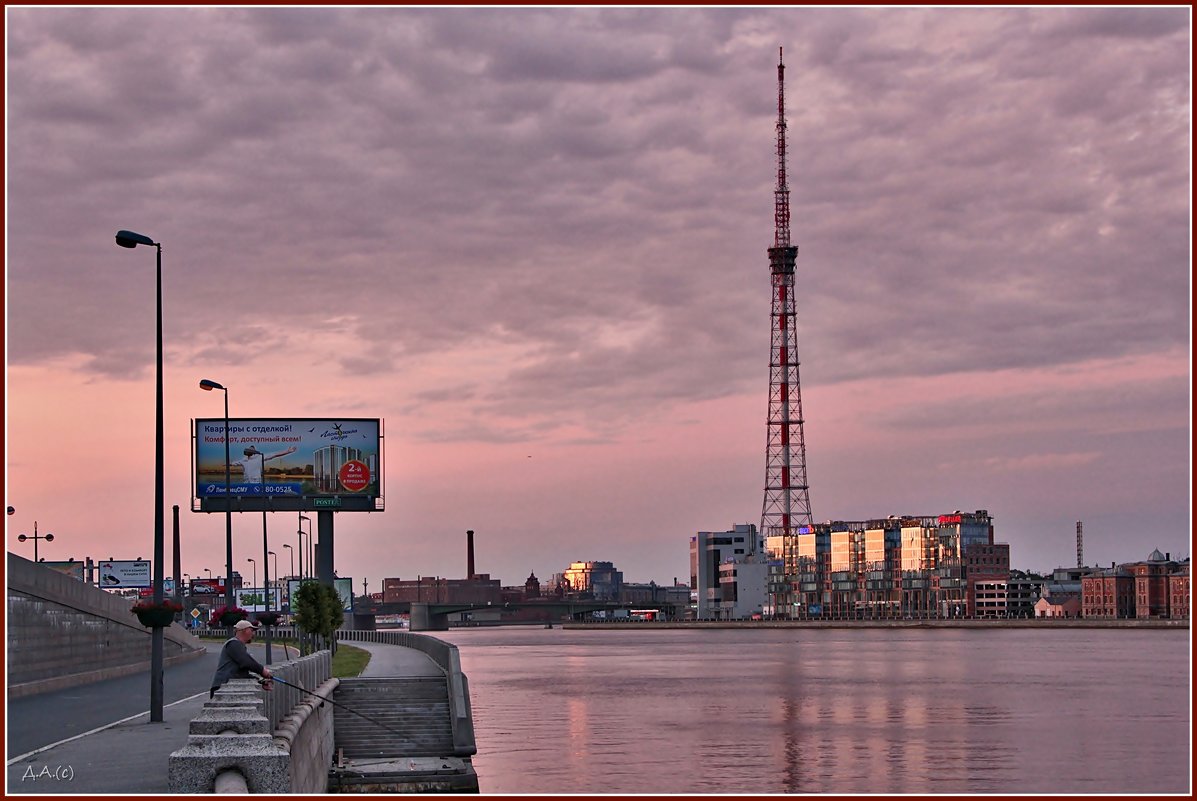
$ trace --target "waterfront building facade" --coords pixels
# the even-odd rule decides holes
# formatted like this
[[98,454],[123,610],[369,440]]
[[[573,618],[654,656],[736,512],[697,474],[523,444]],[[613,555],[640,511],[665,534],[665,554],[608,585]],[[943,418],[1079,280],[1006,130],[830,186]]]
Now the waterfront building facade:
[[[1009,584],[1009,545],[993,542],[993,519],[986,510],[930,516],[896,515],[862,521],[828,521],[799,528],[787,552],[779,539],[770,536],[764,543],[772,565],[767,571],[767,591],[772,601],[786,593],[793,603],[788,607],[764,605],[765,616],[784,618],[889,618],[962,617],[976,612],[977,581],[985,581],[985,610],[1001,609],[1004,615],[1032,616],[1035,587],[1027,583]],[[696,548],[692,539],[692,566]]]
[[[729,560],[740,561],[760,552],[762,548],[756,524],[746,523],[733,525],[730,530],[722,532],[698,532],[690,540],[690,587],[695,596],[695,606],[693,613],[696,619],[717,619],[722,612],[723,588],[720,582],[720,566]],[[766,584],[768,581],[768,568],[766,568]]]
[[383,603],[407,602],[426,603],[501,604],[503,598],[501,582],[497,579],[490,579],[489,574],[479,574],[469,579],[454,579],[422,576],[414,580],[403,580],[399,578],[383,578]]
[[614,567],[613,563],[606,561],[571,562],[570,567],[562,574],[562,578],[572,592],[603,601],[614,601],[618,600],[624,575]]
[[1082,578],[1081,604],[1083,616],[1087,618],[1142,619],[1160,618],[1189,619],[1189,560],[1179,563],[1172,560],[1169,554],[1162,554],[1156,549],[1143,561],[1113,565],[1109,569],[1095,570]]
[[1035,618],[1076,618],[1081,616],[1082,610],[1080,599],[1072,594],[1059,597],[1040,597],[1034,606]]
[[716,610],[715,618],[726,620],[761,619],[769,602],[769,563],[757,553],[742,559],[728,558],[719,565],[719,600]]

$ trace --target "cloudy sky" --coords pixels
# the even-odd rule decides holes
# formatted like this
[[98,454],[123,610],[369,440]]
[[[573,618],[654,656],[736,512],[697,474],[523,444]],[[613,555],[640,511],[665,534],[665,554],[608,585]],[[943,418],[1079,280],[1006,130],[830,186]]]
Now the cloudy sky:
[[[135,558],[153,553],[154,251],[117,248],[113,232],[130,228],[163,242],[167,507],[182,507],[183,571],[224,573],[224,517],[191,513],[190,419],[222,415],[221,395],[198,390],[201,377],[227,384],[233,417],[377,417],[385,420],[385,513],[336,516],[337,572],[378,591],[382,577],[464,576],[466,528],[476,530],[478,569],[511,584],[561,571],[573,560],[612,560],[629,581],[688,579],[688,537],[760,519],[763,498],[778,47],[785,47],[793,241],[798,244],[798,323],[811,505],[817,521],[988,509],[1016,567],[1039,570],[1075,563],[1075,521],[1084,521],[1087,563],[1139,560],[1154,548],[1187,557],[1190,543],[1191,213],[1190,9],[919,9],[7,8],[6,484],[8,548],[32,557],[17,532],[54,532],[43,557]],[[261,552],[261,517],[234,520],[236,563]],[[296,525],[292,513],[269,522],[282,568]]]

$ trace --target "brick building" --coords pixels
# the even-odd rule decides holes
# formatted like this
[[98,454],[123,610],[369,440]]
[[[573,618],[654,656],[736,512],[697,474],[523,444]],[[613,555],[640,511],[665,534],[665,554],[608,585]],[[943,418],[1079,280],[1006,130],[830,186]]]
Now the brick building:
[[1189,561],[1178,563],[1172,560],[1169,554],[1162,554],[1156,549],[1143,561],[1112,566],[1082,578],[1082,615],[1088,618],[1144,619],[1157,618],[1185,619],[1189,618]]

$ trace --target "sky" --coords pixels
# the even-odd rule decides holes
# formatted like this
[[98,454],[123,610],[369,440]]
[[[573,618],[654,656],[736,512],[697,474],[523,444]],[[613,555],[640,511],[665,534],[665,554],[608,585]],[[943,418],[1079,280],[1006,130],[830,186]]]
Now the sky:
[[[153,553],[155,322],[154,249],[116,247],[115,231],[133,229],[163,244],[165,505],[179,505],[182,572],[224,574],[224,516],[191,513],[191,420],[222,415],[222,395],[199,390],[203,378],[227,385],[232,417],[381,418],[385,435],[385,512],[335,515],[336,572],[377,593],[383,579],[466,575],[465,530],[475,529],[477,569],[511,586],[564,571],[573,560],[611,560],[627,581],[688,582],[690,536],[761,521],[765,464],[778,51],[784,47],[792,239],[799,247],[796,293],[810,502],[815,521],[987,510],[1017,569],[1076,565],[1076,521],[1082,521],[1087,564],[1142,560],[1154,548],[1185,558],[1191,543],[1191,10],[1187,8],[6,8],[6,488],[8,549],[32,557],[17,533],[54,532],[43,558],[148,558]],[[262,554],[261,515],[234,519],[235,568]],[[268,535],[285,573],[297,522],[294,513],[269,516]]]

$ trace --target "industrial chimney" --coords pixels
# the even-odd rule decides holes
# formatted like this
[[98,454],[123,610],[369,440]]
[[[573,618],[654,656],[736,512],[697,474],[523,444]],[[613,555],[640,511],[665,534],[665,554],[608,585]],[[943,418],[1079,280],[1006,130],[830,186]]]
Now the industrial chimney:
[[1077,520],[1076,527],[1077,568],[1080,568],[1084,567],[1083,554],[1083,541],[1082,522]]
[[467,580],[473,580],[475,575],[474,540],[474,530],[467,530]]

